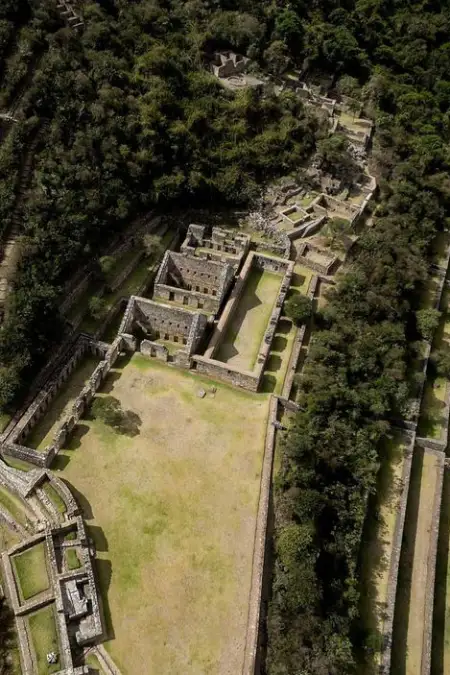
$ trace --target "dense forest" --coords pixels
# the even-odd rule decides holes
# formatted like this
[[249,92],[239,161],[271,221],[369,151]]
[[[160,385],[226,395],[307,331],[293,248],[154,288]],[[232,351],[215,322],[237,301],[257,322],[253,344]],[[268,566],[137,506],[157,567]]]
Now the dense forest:
[[414,355],[411,346],[421,333],[416,318],[418,292],[426,278],[432,237],[445,226],[449,205],[450,9],[441,3],[418,0],[300,0],[284,1],[187,0],[105,0],[83,3],[84,30],[79,36],[62,24],[51,1],[9,0],[0,7],[0,61],[3,105],[6,110],[25,82],[27,89],[19,113],[21,124],[14,125],[0,147],[1,230],[7,227],[17,202],[17,178],[28,143],[36,143],[33,177],[23,207],[23,231],[27,244],[9,314],[0,332],[0,404],[11,400],[63,330],[57,307],[64,282],[80,264],[98,253],[101,244],[139,213],[154,207],[250,205],[266,180],[296,168],[311,151],[319,133],[316,121],[290,92],[277,97],[246,90],[234,96],[219,86],[204,67],[215,48],[234,47],[276,76],[292,66],[333,74],[337,88],[364,101],[366,113],[377,121],[372,161],[382,189],[374,226],[361,237],[355,262],[338,284],[323,315],[311,349],[300,396],[301,407],[287,439],[276,487],[276,560],[268,624],[267,675],[342,675],[355,673],[360,652],[371,658],[375,637],[360,633],[358,559],[368,496],[373,489],[391,417],[403,414],[411,388],[406,369]]

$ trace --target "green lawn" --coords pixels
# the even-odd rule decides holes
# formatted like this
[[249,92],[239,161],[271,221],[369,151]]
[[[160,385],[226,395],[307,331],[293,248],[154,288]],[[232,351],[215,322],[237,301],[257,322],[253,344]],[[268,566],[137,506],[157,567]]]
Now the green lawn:
[[255,366],[262,341],[265,332],[281,285],[282,276],[277,274],[258,270],[252,270],[247,281],[245,288],[219,348],[216,359],[246,370],[252,370]]
[[100,665],[99,661],[94,653],[89,653],[87,657],[85,659],[85,664],[96,673],[100,673],[100,675],[103,675],[103,671]]
[[66,511],[66,506],[62,498],[49,482],[45,482],[42,486],[47,495],[50,500],[61,514],[64,514]]
[[58,428],[69,413],[76,399],[80,393],[99,362],[99,358],[91,355],[86,355],[79,363],[59,391],[46,412],[33,429],[26,440],[26,444],[30,447],[43,451],[51,443]]
[[47,653],[54,652],[59,656],[59,648],[56,625],[56,618],[53,603],[28,616],[28,627],[36,659],[37,667],[37,675],[46,675],[58,672],[61,668],[60,660],[55,664],[49,665],[47,662]]
[[47,570],[45,544],[43,542],[33,546],[21,553],[12,557],[13,566],[18,584],[19,594],[24,601],[48,589],[50,584]]
[[27,517],[25,507],[19,499],[5,488],[0,487],[0,505],[6,509],[15,520],[23,526],[26,526],[27,522]]
[[[96,567],[105,614],[107,631],[116,637],[106,645],[123,675],[146,672],[161,675],[211,673],[222,675],[241,672],[247,618],[255,527],[268,408],[268,396],[246,392],[165,365],[137,354],[105,381],[105,389],[138,417],[139,432],[132,436],[118,434],[98,420],[86,420],[70,448],[59,455],[61,475],[77,488],[97,550]],[[197,396],[200,387],[208,393],[203,399]]]
[[314,272],[310,269],[301,265],[295,265],[294,269],[294,273],[291,280],[291,284],[290,288],[293,290],[302,292],[304,295],[308,291],[309,284]]
[[75,548],[66,548],[65,553],[68,569],[71,570],[77,569],[81,567],[81,563],[78,556],[77,552]]

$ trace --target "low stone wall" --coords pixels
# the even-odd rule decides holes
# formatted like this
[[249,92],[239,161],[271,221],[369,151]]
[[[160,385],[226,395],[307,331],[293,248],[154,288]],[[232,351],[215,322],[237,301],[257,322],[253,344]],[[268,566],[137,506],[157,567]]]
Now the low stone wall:
[[241,370],[225,363],[199,355],[193,355],[192,360],[196,367],[197,372],[204,374],[213,379],[218,379],[234,386],[243,388],[255,392],[257,391],[260,383],[260,376],[254,372]]
[[44,414],[59,391],[61,387],[67,380],[86,353],[89,351],[100,356],[102,351],[98,344],[88,339],[82,338],[75,344],[74,350],[67,362],[62,367],[58,372],[54,373],[41,390],[13,430],[6,439],[9,444],[14,444],[21,445],[26,437],[34,427]]
[[166,362],[168,361],[169,353],[167,347],[159,343],[152,341],[146,340],[142,340],[140,344],[140,350],[142,354],[146,356],[155,357],[159,360]]
[[[297,258],[298,262],[312,270],[326,276],[331,274],[338,262],[338,258],[335,256],[331,256],[326,252],[308,242],[302,245],[301,246]],[[320,263],[311,259],[308,255],[309,251],[315,252],[323,256],[324,263]]]
[[255,675],[257,656],[261,609],[262,587],[269,508],[269,502],[272,479],[273,462],[276,436],[275,423],[277,419],[278,407],[278,397],[271,396],[270,402],[260,487],[253,553],[251,584],[245,646],[244,663],[242,675]]

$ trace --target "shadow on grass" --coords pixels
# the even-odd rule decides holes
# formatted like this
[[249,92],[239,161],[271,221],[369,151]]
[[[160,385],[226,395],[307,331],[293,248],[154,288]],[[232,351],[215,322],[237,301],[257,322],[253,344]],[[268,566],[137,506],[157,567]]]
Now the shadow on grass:
[[414,450],[406,515],[399,570],[393,629],[393,643],[391,672],[397,675],[406,675],[407,643],[410,605],[411,601],[411,592],[412,572],[416,538],[417,524],[419,508],[420,491],[424,454],[421,448],[416,447]]
[[105,379],[101,387],[101,393],[111,393],[114,387],[114,384],[119,380],[121,376],[121,372],[114,370],[109,373]]
[[266,366],[266,370],[272,372],[276,372],[281,368],[282,364],[282,357],[276,354],[271,354],[267,362]]
[[447,591],[447,577],[449,572],[450,530],[450,473],[444,472],[444,479],[437,555],[433,618],[431,675],[443,675],[445,666],[446,635],[450,635],[450,613],[447,609],[448,600]]
[[256,269],[251,271],[242,296],[228,328],[223,336],[221,344],[216,358],[221,361],[227,361],[238,353],[234,345],[236,339],[248,312],[258,306],[262,304],[262,300],[258,297],[257,292],[258,286],[265,271]]
[[291,321],[287,319],[281,319],[278,323],[276,331],[278,335],[279,334],[285,335],[289,333],[291,329],[292,325]]
[[275,389],[276,385],[276,378],[274,375],[266,374],[263,377],[261,388],[261,392],[264,393],[273,393]]
[[88,525],[87,528],[89,536],[91,536],[95,543],[96,550],[102,552],[108,552],[109,548],[108,542],[106,537],[102,528],[96,525]]
[[272,343],[272,351],[277,352],[283,352],[287,345],[287,338],[277,335],[276,335]]
[[106,639],[110,640],[115,638],[115,634],[111,616],[111,613],[108,596],[108,592],[110,587],[113,573],[112,569],[112,565],[110,560],[96,558],[95,563],[95,568],[100,590],[100,595],[104,621],[105,637]]
[[78,490],[67,480],[63,479],[69,488],[78,505],[80,506],[84,519],[89,520],[95,518],[90,503],[84,495]]
[[440,438],[446,423],[445,410],[445,402],[436,396],[432,382],[425,385],[422,409],[425,412],[420,416],[418,428],[418,432],[419,436],[434,438]]
[[67,445],[67,450],[74,450],[78,449],[81,445],[82,439],[89,431],[89,426],[85,424],[77,424],[73,430],[72,435],[68,444]]

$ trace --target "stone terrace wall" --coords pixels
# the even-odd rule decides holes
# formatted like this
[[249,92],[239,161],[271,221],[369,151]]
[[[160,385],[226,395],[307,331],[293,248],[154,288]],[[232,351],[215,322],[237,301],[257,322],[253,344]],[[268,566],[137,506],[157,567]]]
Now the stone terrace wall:
[[382,632],[382,641],[380,667],[379,670],[380,675],[390,675],[391,665],[393,628],[400,559],[410,481],[411,471],[415,441],[415,432],[409,432],[405,431],[409,441],[405,456],[401,481],[402,491],[398,506],[395,523],[391,558],[389,562],[389,570],[386,607],[384,613],[384,618]]
[[269,506],[269,502],[272,478],[273,461],[276,437],[275,423],[277,419],[278,409],[278,398],[271,395],[265,443],[264,457],[263,461],[255,536],[253,554],[251,584],[245,646],[244,664],[242,675],[255,675],[257,656],[261,609],[262,587]]
[[43,387],[33,402],[5,440],[9,443],[15,443],[20,444],[30,432],[43,415],[59,391],[61,387],[67,380],[87,352],[94,353],[101,357],[104,352],[103,348],[96,342],[82,336],[74,346],[74,350],[67,362],[55,373],[51,377]]
[[[13,433],[1,447],[1,452],[41,467],[46,467],[50,466],[55,456],[64,445],[78,422],[85,412],[95,394],[117,358],[122,344],[122,338],[118,337],[107,350],[105,344],[85,339],[81,341],[80,352],[76,352],[72,357],[70,363],[65,366],[57,382],[57,387],[53,386],[50,390],[52,398],[48,399],[40,397],[30,408],[23,423],[18,425]],[[52,444],[41,452],[17,443],[14,439],[30,431],[45,412],[54,396],[78,363],[81,357],[89,349],[103,355],[104,359],[99,363],[93,372],[87,384],[74,402],[71,412],[63,421],[55,433]],[[42,400],[46,400],[46,405],[42,407]]]

